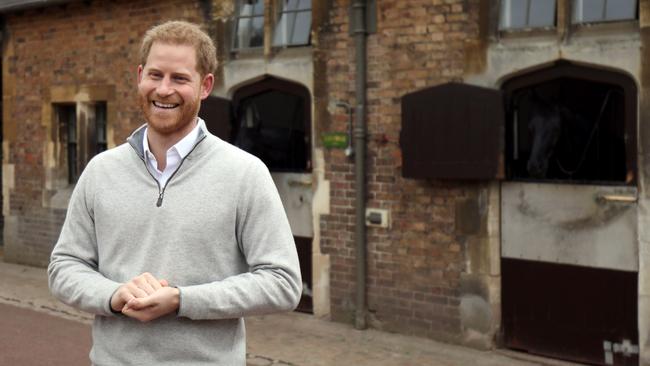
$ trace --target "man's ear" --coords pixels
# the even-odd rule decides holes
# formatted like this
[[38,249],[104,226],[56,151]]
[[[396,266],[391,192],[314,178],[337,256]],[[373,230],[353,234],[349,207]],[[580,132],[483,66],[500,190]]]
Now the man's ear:
[[206,98],[210,95],[214,85],[214,75],[210,73],[203,77],[201,84],[201,94],[200,96],[202,100]]
[[142,80],[143,69],[143,65],[139,65],[137,71],[137,83],[139,84]]

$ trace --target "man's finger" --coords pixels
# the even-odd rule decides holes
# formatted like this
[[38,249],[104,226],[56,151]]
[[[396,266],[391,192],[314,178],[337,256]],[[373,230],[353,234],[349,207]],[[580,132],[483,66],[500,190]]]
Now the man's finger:
[[134,297],[136,297],[140,298],[148,296],[148,293],[142,289],[138,287],[135,283],[131,282],[127,285],[128,292]]
[[169,286],[169,282],[167,280],[163,279],[162,279],[159,281],[161,286],[163,287],[167,287]]
[[160,289],[162,286],[160,284],[159,280],[158,280],[151,274],[147,272],[142,274],[142,276],[146,281],[147,283],[154,291]]
[[158,304],[157,298],[156,300],[154,296],[150,296],[142,298],[137,298],[133,299],[126,304],[130,309],[139,310],[147,308]]
[[132,283],[134,283],[136,287],[142,290],[148,295],[156,291],[155,290],[148,281],[148,279],[143,275],[139,275],[141,276],[135,277],[132,281]]

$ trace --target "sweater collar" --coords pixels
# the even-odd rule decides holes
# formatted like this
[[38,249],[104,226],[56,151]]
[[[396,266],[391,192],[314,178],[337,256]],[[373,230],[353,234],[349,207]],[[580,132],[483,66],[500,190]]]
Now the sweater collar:
[[[131,145],[141,159],[145,159],[145,154],[144,150],[143,141],[146,131],[147,124],[146,123],[139,127],[127,138],[127,142]],[[193,147],[187,151],[190,151],[204,138],[209,134],[205,125],[205,122],[199,117],[197,117],[199,126],[198,135],[192,146]]]

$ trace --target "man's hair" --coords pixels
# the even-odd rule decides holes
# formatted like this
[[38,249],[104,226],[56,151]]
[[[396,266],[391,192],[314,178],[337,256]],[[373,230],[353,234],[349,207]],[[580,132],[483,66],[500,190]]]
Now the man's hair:
[[197,70],[202,77],[209,73],[213,73],[217,66],[215,45],[212,40],[198,25],[184,21],[169,21],[150,28],[145,34],[143,38],[140,50],[140,62],[144,67],[151,48],[154,42],[178,45],[190,45],[196,50]]

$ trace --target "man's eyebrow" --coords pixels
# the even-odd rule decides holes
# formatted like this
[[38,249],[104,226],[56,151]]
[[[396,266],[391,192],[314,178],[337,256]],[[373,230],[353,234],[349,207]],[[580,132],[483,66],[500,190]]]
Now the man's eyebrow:
[[190,78],[192,77],[191,73],[181,72],[171,72],[172,76],[180,76]]

